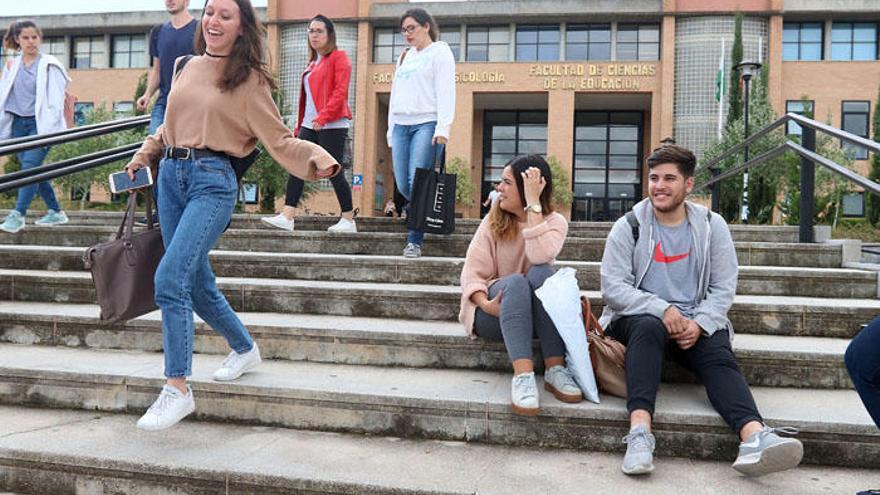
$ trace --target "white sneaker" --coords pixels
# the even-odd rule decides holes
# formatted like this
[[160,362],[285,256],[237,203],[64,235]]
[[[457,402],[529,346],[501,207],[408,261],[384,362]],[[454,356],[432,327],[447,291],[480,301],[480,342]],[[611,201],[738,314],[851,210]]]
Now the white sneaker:
[[511,385],[511,393],[512,401],[511,406],[514,413],[529,416],[536,416],[539,412],[539,401],[534,371],[517,375],[513,377]]
[[253,347],[250,351],[242,354],[232,351],[224,361],[222,365],[213,375],[214,380],[219,381],[228,381],[237,379],[244,373],[253,369],[261,363],[261,357],[256,341]]
[[340,218],[340,220],[334,225],[328,228],[328,232],[335,233],[356,233],[357,231],[355,222],[353,220],[349,220],[345,218]]
[[142,430],[151,431],[158,431],[163,430],[175,425],[181,420],[194,411],[194,398],[191,389],[187,387],[188,392],[186,396],[175,387],[165,384],[159,396],[143,416],[137,421],[137,428]]
[[265,217],[261,218],[262,222],[270,226],[278,228],[283,230],[292,231],[294,230],[294,219],[289,219],[282,214],[279,213],[278,215],[271,217]]
[[577,403],[583,400],[582,391],[576,383],[570,370],[564,366],[558,365],[552,367],[545,371],[544,380],[544,388],[553,394],[559,401],[570,403]]

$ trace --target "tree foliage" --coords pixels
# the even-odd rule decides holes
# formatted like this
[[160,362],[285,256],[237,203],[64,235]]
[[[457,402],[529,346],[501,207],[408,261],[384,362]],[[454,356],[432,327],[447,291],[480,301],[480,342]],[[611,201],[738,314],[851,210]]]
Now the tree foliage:
[[[866,216],[869,223],[876,227],[880,227],[880,196],[867,192],[866,191],[865,196]],[[880,88],[878,88],[878,99],[875,105],[872,121],[872,137],[875,141],[880,139]],[[880,154],[876,153],[872,153],[868,178],[875,182],[880,182]]]
[[474,196],[476,192],[476,187],[475,182],[471,180],[471,169],[467,161],[460,157],[456,156],[448,160],[446,164],[446,173],[452,174],[456,175],[456,204],[462,206],[470,206],[474,204]]
[[[743,99],[742,89],[740,83],[739,74],[737,70],[731,70],[728,97],[728,102],[729,112],[727,118],[728,125],[742,118],[742,109]],[[731,67],[738,65],[743,59],[742,25],[743,19],[743,13],[737,12],[735,18],[734,38],[733,45],[731,49]]]
[[573,199],[573,195],[568,176],[559,159],[552,155],[550,155],[545,158],[551,170],[553,192],[552,197],[553,203],[561,209],[566,210],[570,209]]

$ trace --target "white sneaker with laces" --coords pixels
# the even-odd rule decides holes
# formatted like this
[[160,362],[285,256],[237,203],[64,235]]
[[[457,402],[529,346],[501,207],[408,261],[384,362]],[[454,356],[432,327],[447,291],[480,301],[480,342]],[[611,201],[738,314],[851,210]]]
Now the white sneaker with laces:
[[294,220],[286,218],[283,214],[279,213],[278,215],[271,217],[264,217],[260,219],[264,224],[284,230],[290,231],[294,231]]
[[335,233],[356,233],[357,229],[354,220],[349,220],[345,218],[341,218],[338,222],[332,226],[328,228],[328,232]]
[[158,431],[163,430],[175,425],[181,420],[194,411],[194,398],[191,389],[187,387],[188,393],[185,395],[176,388],[170,385],[165,384],[159,396],[142,417],[137,421],[137,428],[141,430],[150,431]]
[[513,376],[511,386],[511,393],[512,401],[511,406],[514,413],[529,416],[536,416],[539,412],[539,401],[537,388],[534,371]]
[[244,373],[253,369],[261,363],[261,355],[255,341],[253,348],[249,351],[242,354],[232,351],[223,362],[222,366],[213,374],[213,379],[217,381],[229,381],[237,379]]

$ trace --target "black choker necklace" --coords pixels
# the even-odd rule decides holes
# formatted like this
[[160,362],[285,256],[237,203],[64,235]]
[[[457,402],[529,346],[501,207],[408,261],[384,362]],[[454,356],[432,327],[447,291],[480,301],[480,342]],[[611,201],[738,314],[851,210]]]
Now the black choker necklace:
[[206,51],[205,54],[210,57],[217,58],[226,58],[230,55],[218,55],[210,54],[212,53]]

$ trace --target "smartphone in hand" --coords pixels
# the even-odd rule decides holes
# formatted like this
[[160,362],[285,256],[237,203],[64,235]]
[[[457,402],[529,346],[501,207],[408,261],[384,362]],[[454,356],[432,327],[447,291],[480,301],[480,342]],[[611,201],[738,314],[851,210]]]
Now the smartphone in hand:
[[108,178],[111,192],[117,194],[134,189],[137,189],[153,185],[153,178],[149,167],[144,167],[139,169],[135,173],[135,178],[133,182],[128,175],[127,171],[123,171],[110,174]]

